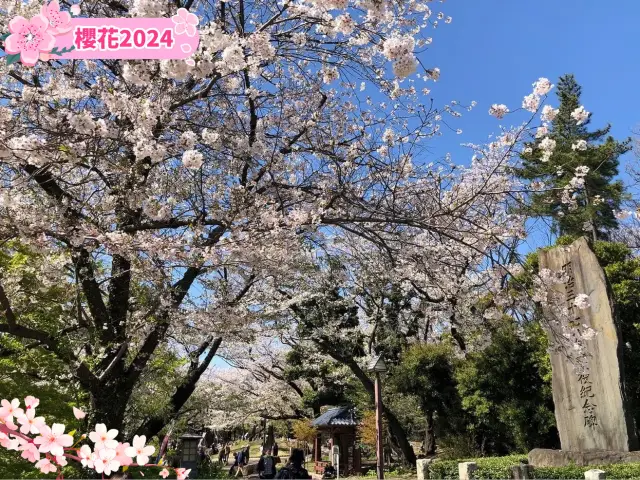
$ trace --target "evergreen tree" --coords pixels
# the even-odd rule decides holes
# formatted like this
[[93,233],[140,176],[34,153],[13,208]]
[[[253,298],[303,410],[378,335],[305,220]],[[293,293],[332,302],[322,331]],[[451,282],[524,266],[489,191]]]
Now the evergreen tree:
[[[580,107],[581,88],[571,74],[560,78],[557,88],[557,93],[560,103],[558,112],[548,112],[553,119],[547,127],[548,133],[539,135],[522,156],[522,167],[516,171],[521,178],[539,186],[539,191],[533,194],[527,212],[530,216],[551,218],[553,232],[558,235],[583,235],[587,232],[594,239],[609,239],[609,231],[618,227],[614,212],[619,209],[624,189],[621,181],[613,181],[618,172],[619,157],[631,149],[630,139],[619,142],[609,135],[610,125],[595,131],[588,131],[591,114],[588,119],[579,125],[571,113]],[[589,167],[582,188],[572,189],[571,195],[574,201],[567,203],[566,187],[570,186],[578,167]],[[539,145],[547,137],[556,142],[556,147],[548,160],[544,158],[544,151]]]

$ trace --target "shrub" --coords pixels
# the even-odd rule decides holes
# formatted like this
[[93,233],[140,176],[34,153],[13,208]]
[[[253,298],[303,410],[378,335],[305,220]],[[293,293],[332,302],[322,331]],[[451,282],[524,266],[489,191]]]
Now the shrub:
[[576,466],[576,465],[561,467],[539,467],[534,469],[534,477],[537,479],[583,479],[586,471],[593,469],[599,469],[605,471],[607,479],[635,479],[640,478],[640,463],[629,463],[627,464],[617,464],[601,466]]
[[459,479],[458,463],[465,462],[474,462],[479,466],[473,476],[479,480],[490,479],[509,479],[511,475],[510,468],[515,465],[517,465],[522,461],[526,460],[526,455],[511,455],[513,456],[479,458],[475,459],[454,460],[436,461],[429,466],[430,479]]
[[[514,455],[502,457],[491,457],[470,459],[434,461],[429,468],[430,479],[458,480],[458,464],[462,462],[475,462],[478,467],[473,477],[479,480],[490,479],[509,479],[511,475],[510,467],[518,465],[522,461],[526,461],[526,455]],[[542,480],[577,480],[584,479],[584,472],[593,469],[605,470],[607,479],[640,479],[640,463],[628,463],[600,466],[581,466],[573,465],[561,467],[536,467],[533,472],[534,478]]]

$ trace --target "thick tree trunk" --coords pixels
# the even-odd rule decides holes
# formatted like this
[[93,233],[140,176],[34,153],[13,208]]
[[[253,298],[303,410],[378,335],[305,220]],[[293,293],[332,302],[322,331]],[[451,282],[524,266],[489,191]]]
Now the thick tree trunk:
[[426,413],[425,421],[426,427],[425,431],[424,448],[425,454],[428,456],[434,455],[436,451],[436,444],[435,439],[433,411],[429,410]]
[[106,425],[108,429],[115,429],[122,433],[124,429],[124,421],[126,409],[128,403],[132,392],[121,382],[111,382],[106,386],[95,392],[91,392],[90,396],[91,408],[88,420],[88,426],[93,427],[97,424],[102,423]]

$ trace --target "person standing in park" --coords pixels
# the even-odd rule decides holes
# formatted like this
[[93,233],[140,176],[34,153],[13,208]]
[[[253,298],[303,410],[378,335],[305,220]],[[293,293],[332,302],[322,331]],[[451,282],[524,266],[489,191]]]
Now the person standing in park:
[[247,463],[247,461],[245,457],[245,450],[241,449],[237,454],[236,458],[237,468],[236,472],[235,477],[242,476],[244,476],[244,468]]
[[263,450],[263,453],[258,463],[257,471],[261,479],[274,479],[275,475],[276,475],[275,460],[271,454],[271,450]]
[[300,449],[293,449],[289,461],[278,473],[276,477],[278,479],[293,479],[300,480],[312,478],[306,469],[302,466],[305,460],[304,452]]
[[239,467],[239,453],[235,452],[234,453],[234,462],[231,467],[229,471],[229,476],[232,476],[233,474],[234,469],[240,468]]
[[231,447],[229,443],[228,442],[224,448],[225,454],[224,461],[226,465],[228,463],[231,452]]
[[278,457],[279,448],[277,442],[274,441],[273,448],[273,455],[274,457]]
[[223,445],[220,449],[218,456],[218,461],[221,465],[225,465],[226,463],[225,454],[226,456],[226,447]]

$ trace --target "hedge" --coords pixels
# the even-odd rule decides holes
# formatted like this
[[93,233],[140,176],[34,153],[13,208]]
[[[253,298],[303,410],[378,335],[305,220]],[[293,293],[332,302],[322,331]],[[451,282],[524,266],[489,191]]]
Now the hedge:
[[453,460],[435,461],[429,467],[430,479],[446,479],[457,480],[459,476],[458,464],[462,462],[475,462],[479,468],[474,472],[474,477],[480,480],[489,479],[509,479],[511,476],[510,468],[527,459],[526,455],[513,455],[502,457],[490,457],[473,459]]
[[626,464],[617,464],[598,466],[576,466],[576,465],[561,467],[539,467],[534,469],[534,475],[536,479],[584,479],[584,472],[593,469],[605,470],[607,479],[636,479],[640,478],[640,463],[628,463]]
[[[458,464],[464,462],[475,462],[478,468],[474,473],[474,478],[479,480],[492,479],[511,479],[511,467],[518,465],[522,462],[526,462],[528,458],[524,455],[512,455],[512,456],[454,460],[434,461],[429,467],[430,480],[455,480],[459,478]],[[640,463],[629,463],[627,464],[617,464],[601,466],[578,466],[574,465],[562,467],[540,467],[534,468],[533,473],[535,479],[546,480],[558,479],[565,480],[582,480],[586,471],[593,469],[605,470],[607,479],[640,479]]]

